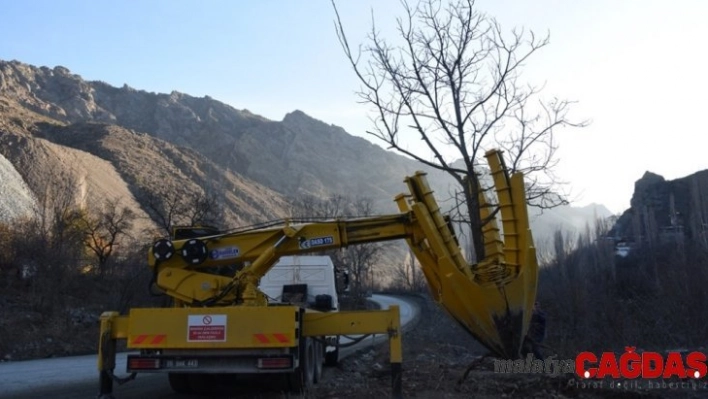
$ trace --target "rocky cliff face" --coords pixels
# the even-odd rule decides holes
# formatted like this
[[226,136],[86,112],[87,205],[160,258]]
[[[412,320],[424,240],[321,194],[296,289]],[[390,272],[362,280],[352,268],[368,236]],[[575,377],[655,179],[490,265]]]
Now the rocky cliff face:
[[632,241],[655,239],[660,239],[662,235],[674,238],[678,235],[690,237],[702,234],[708,214],[708,170],[704,170],[682,178],[668,181],[661,176],[648,171],[636,182],[630,209],[626,210],[617,221],[612,233],[619,237],[625,237]]

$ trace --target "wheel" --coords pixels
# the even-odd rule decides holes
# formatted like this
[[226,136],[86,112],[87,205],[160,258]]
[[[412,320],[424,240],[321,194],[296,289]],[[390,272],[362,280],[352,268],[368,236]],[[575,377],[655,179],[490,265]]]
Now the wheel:
[[304,346],[303,344],[300,359],[300,363],[297,369],[289,375],[290,383],[290,388],[295,392],[306,392],[313,387],[314,383],[315,365],[315,352],[314,343],[310,338],[305,338]]
[[322,379],[324,355],[324,347],[325,347],[323,343],[319,341],[314,341],[314,352],[315,356],[314,363],[314,382],[317,383]]
[[329,351],[325,353],[325,365],[328,366],[336,366],[338,363],[339,347],[338,347],[340,340],[340,336],[337,336],[336,341],[336,345],[332,351]]
[[210,394],[214,389],[215,376],[210,374],[196,373],[189,374],[188,380],[192,393],[203,395]]
[[193,393],[190,383],[189,375],[184,373],[168,373],[168,379],[171,389],[177,393],[184,394],[188,394]]

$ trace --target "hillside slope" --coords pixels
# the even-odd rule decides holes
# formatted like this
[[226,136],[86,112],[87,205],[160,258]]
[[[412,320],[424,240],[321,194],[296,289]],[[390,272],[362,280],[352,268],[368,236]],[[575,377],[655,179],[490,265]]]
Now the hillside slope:
[[[166,193],[175,198],[208,189],[216,197],[223,212],[221,227],[232,227],[285,216],[287,207],[281,195],[248,179],[220,168],[198,153],[171,144],[147,135],[134,132],[118,126],[99,123],[66,124],[27,110],[20,110],[6,103],[0,114],[0,154],[12,164],[24,183],[33,194],[32,198],[42,197],[50,189],[69,184],[77,194],[78,205],[99,204],[107,200],[120,200],[122,205],[133,209],[137,213],[136,233],[154,225],[148,212],[151,199],[166,197]],[[20,183],[15,182],[13,186],[3,185],[3,197],[13,197],[17,202],[24,198],[9,190]],[[32,205],[25,198],[23,208]]]
[[3,201],[0,202],[0,222],[8,222],[16,218],[29,216],[36,207],[36,201],[33,193],[12,163],[5,157],[0,154],[0,190],[3,194]]
[[[373,198],[383,209],[394,210],[393,197],[404,188],[402,178],[422,168],[420,164],[404,157],[384,150],[363,139],[349,135],[341,128],[323,123],[297,111],[286,115],[282,122],[271,121],[245,111],[240,111],[209,97],[197,98],[182,93],[158,94],[133,89],[127,86],[116,88],[101,82],[87,82],[63,67],[39,68],[17,62],[0,62],[0,92],[8,101],[49,118],[69,124],[91,122],[115,124],[135,131],[143,132],[176,145],[192,148],[222,168],[233,171],[286,195],[305,193],[321,196],[336,193],[357,193]],[[439,191],[446,191],[448,182],[435,179],[434,184]]]
[[[105,200],[120,200],[123,205],[135,210],[139,220],[144,221],[148,218],[113,165],[107,161],[89,153],[55,144],[41,138],[13,136],[5,134],[0,139],[0,146],[2,150],[18,169],[32,191],[40,198],[46,196],[53,197],[62,194],[56,191],[64,190],[63,184],[70,184],[65,188],[76,193],[77,205],[85,207],[89,204],[100,203]],[[142,227],[148,227],[142,223]]]
[[[209,97],[198,98],[176,92],[168,94],[152,93],[125,86],[117,88],[100,81],[88,82],[63,67],[36,67],[15,61],[9,62],[0,61],[0,104],[12,109],[18,123],[26,123],[27,115],[47,119],[50,123],[33,128],[33,132],[56,143],[84,150],[100,157],[108,157],[127,181],[135,178],[135,170],[130,171],[130,162],[121,162],[127,155],[99,148],[97,136],[82,134],[81,129],[96,130],[100,126],[114,126],[108,130],[117,135],[118,127],[136,136],[116,136],[115,143],[134,140],[147,148],[159,148],[168,163],[154,165],[166,176],[182,179],[185,174],[205,178],[197,169],[207,167],[218,175],[228,175],[240,182],[236,191],[246,196],[241,202],[234,198],[237,213],[246,215],[253,211],[265,217],[282,210],[282,198],[305,194],[323,197],[338,194],[369,197],[374,200],[378,212],[395,212],[394,196],[404,190],[403,177],[419,170],[427,171],[433,189],[444,207],[451,207],[450,194],[453,180],[448,176],[395,153],[386,151],[362,138],[351,136],[341,128],[312,118],[299,110],[287,114],[282,121],[272,121],[245,110],[238,110]],[[531,218],[540,243],[556,229],[577,230],[594,218],[594,212],[564,206]],[[189,152],[189,157],[203,158],[196,167],[176,167],[179,173],[165,172],[169,162],[178,162],[174,151]],[[146,161],[144,150],[130,147],[135,154],[142,153],[138,166]],[[257,209],[258,200],[267,208],[272,201],[276,209]],[[249,193],[250,182],[258,183],[254,193]],[[50,128],[51,123],[69,126],[65,128]],[[597,215],[601,217],[609,214],[600,210]],[[148,138],[157,140],[154,145],[147,142]],[[241,210],[248,202],[251,208]],[[87,137],[92,144],[82,143]],[[112,144],[115,150],[122,144]]]

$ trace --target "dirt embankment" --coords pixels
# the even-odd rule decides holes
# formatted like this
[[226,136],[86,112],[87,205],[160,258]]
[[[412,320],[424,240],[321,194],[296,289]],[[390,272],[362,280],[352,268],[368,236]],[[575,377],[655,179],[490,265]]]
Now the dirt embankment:
[[29,188],[10,161],[0,153],[0,191],[3,195],[3,199],[0,205],[0,222],[7,222],[19,217],[30,215],[35,207],[36,203],[34,196]]
[[[416,297],[420,305],[421,314],[415,327],[408,329],[403,336],[403,396],[407,398],[528,398],[695,398],[708,396],[708,387],[674,385],[663,387],[655,383],[651,386],[645,381],[623,382],[619,384],[609,381],[593,384],[583,384],[571,374],[552,375],[528,373],[495,373],[493,359],[487,359],[478,364],[462,383],[458,382],[469,365],[488,352],[482,347],[428,298]],[[382,344],[377,349],[370,348],[343,360],[338,367],[326,369],[328,383],[318,386],[308,397],[333,399],[338,398],[389,397],[391,392],[391,380],[387,346]]]

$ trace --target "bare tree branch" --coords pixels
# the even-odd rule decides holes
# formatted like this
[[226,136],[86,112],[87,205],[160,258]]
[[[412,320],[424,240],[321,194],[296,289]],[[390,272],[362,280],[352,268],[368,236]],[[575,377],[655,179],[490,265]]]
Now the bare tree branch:
[[[373,127],[368,133],[387,144],[391,148],[428,166],[446,172],[458,182],[461,200],[457,216],[469,225],[477,259],[484,256],[482,228],[491,218],[482,219],[480,215],[479,189],[486,190],[490,183],[480,165],[485,152],[492,148],[502,148],[511,172],[523,172],[527,177],[527,199],[532,206],[551,207],[567,203],[564,195],[558,192],[559,183],[552,171],[557,163],[555,133],[558,128],[585,126],[586,122],[571,122],[568,116],[571,102],[556,99],[546,102],[540,98],[541,88],[522,85],[519,81],[520,72],[534,54],[549,44],[549,35],[538,36],[532,31],[517,28],[506,33],[495,19],[478,11],[473,0],[453,0],[446,4],[439,0],[421,0],[414,6],[402,0],[403,16],[396,19],[397,37],[390,42],[378,32],[372,13],[372,24],[365,44],[360,45],[353,51],[347,38],[340,14],[334,2],[336,32],[345,55],[362,85],[357,94],[361,102],[372,106],[376,112],[372,118]],[[424,143],[424,150],[408,149],[405,136],[412,133]]]
[[108,263],[121,236],[129,236],[129,232],[132,227],[136,216],[132,210],[124,206],[120,206],[120,200],[106,200],[100,207],[83,212],[79,222],[85,238],[84,242],[86,246],[95,256],[98,263],[98,270],[101,275],[106,274]]

